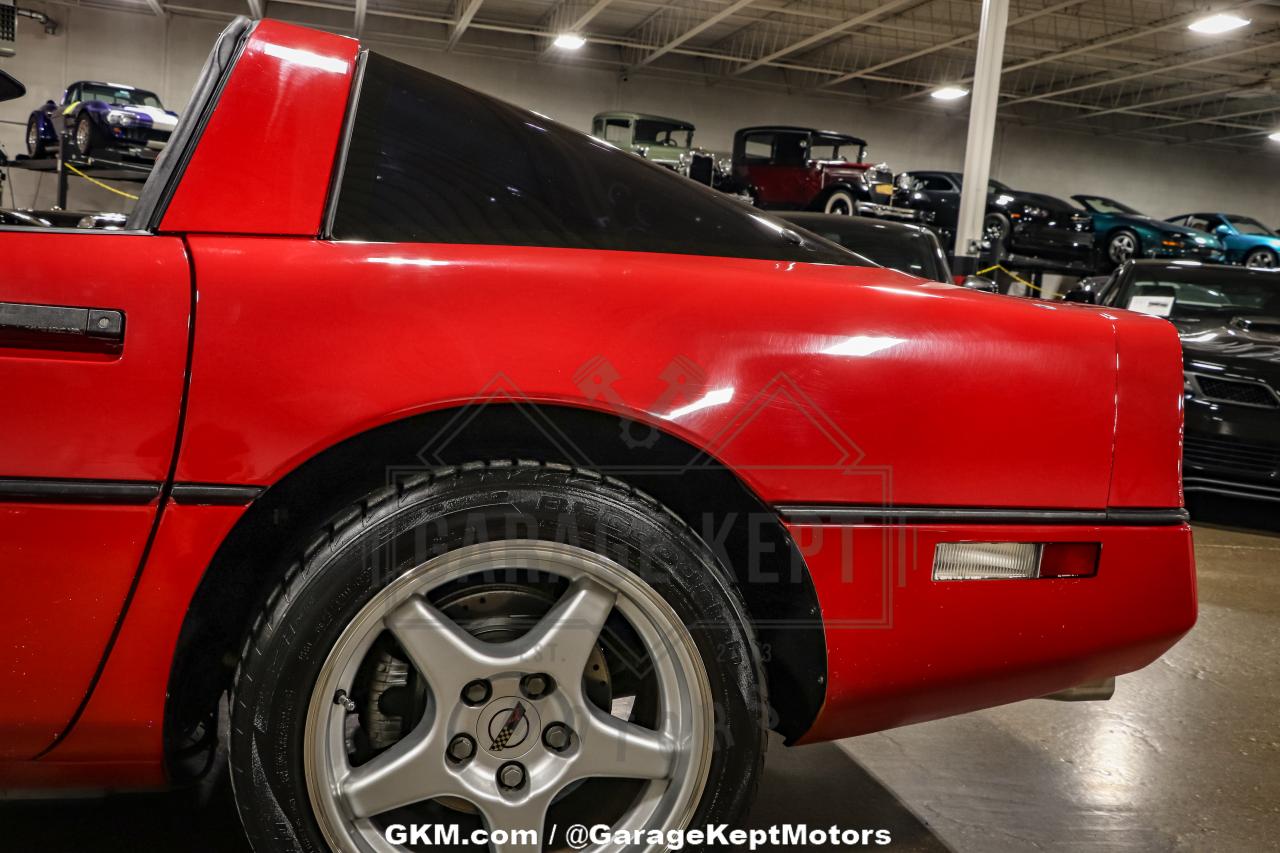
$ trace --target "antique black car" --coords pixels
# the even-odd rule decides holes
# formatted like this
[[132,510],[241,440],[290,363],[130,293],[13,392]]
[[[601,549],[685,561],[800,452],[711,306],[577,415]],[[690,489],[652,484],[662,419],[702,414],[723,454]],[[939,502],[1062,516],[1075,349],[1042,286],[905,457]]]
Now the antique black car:
[[739,129],[735,134],[732,161],[734,176],[748,187],[755,204],[761,208],[784,210],[810,210],[843,215],[865,214],[915,220],[919,216],[887,207],[893,192],[893,174],[887,165],[866,162],[867,143],[863,139],[838,132],[788,126],[764,126]]
[[[1090,216],[1067,202],[1045,194],[1015,190],[998,181],[989,180],[983,235],[990,245],[1001,250],[1003,254],[1018,254],[1057,263],[1064,268],[1092,268],[1094,239]],[[940,171],[914,171],[897,176],[893,201],[894,206],[924,211],[932,215],[931,223],[949,253],[955,253],[956,230],[962,185],[962,175],[956,172]]]
[[1188,492],[1207,492],[1280,502],[1280,270],[1255,269],[1184,261],[1143,260],[1125,263],[1107,279],[1068,294],[1068,300],[1107,305],[1165,317],[1177,325],[1183,346],[1185,379],[1184,489]]

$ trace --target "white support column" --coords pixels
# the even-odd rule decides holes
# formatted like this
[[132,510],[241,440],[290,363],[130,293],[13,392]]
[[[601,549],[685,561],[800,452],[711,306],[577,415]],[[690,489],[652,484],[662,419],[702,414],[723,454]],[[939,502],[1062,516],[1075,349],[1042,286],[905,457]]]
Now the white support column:
[[970,112],[965,153],[963,184],[956,237],[956,273],[967,274],[975,271],[985,212],[1002,67],[1003,54],[1008,17],[1009,0],[983,0],[975,72],[970,97]]

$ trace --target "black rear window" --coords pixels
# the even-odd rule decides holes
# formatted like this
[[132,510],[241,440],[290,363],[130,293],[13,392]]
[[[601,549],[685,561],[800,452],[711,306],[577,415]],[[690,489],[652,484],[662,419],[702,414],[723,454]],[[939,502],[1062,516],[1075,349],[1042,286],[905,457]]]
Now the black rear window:
[[858,258],[819,242],[789,239],[784,225],[745,204],[548,119],[377,54],[368,53],[331,231],[337,240],[515,245],[676,253],[856,265]]
[[923,278],[937,280],[940,276],[927,238],[913,236],[907,237],[888,236],[880,234],[856,234],[807,225],[808,229],[849,249],[883,266]]

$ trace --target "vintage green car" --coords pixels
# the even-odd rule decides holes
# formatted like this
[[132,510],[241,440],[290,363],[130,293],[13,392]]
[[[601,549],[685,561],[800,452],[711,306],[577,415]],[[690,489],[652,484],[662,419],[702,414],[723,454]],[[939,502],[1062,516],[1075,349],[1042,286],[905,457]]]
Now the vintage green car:
[[682,120],[642,113],[618,111],[600,113],[593,117],[592,135],[680,173],[700,183],[729,192],[737,192],[733,185],[731,159],[727,152],[714,152],[693,145],[694,125]]

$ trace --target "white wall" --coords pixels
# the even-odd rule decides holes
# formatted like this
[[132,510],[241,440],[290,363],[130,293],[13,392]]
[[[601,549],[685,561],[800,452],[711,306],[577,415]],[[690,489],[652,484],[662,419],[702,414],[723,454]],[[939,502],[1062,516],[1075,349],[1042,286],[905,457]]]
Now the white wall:
[[[706,147],[727,150],[737,127],[777,122],[845,130],[868,138],[871,158],[887,161],[895,171],[914,168],[961,168],[967,103],[910,111],[838,97],[792,94],[643,76],[623,81],[617,73],[556,62],[534,63],[375,44],[373,48],[585,130],[593,114],[606,109],[629,109],[686,118],[697,124],[697,142]],[[1014,186],[1063,196],[1087,192],[1111,195],[1162,218],[1194,209],[1225,209],[1254,216],[1271,225],[1280,225],[1280,194],[1274,190],[1280,171],[1280,155],[1234,155],[1187,146],[1159,145],[1065,131],[1074,125],[1039,128],[1000,124],[992,175]],[[222,21],[173,15],[166,18],[53,5],[47,10],[61,23],[57,36],[46,36],[35,22],[19,19],[19,55],[0,59],[0,66],[28,85],[27,98],[0,105],[0,143],[11,155],[24,150],[23,135],[27,114],[46,99],[57,98],[69,80],[95,78],[155,89],[168,107],[181,111]],[[54,179],[12,171],[18,206],[51,206]],[[73,178],[71,208],[121,210],[127,202]]]

